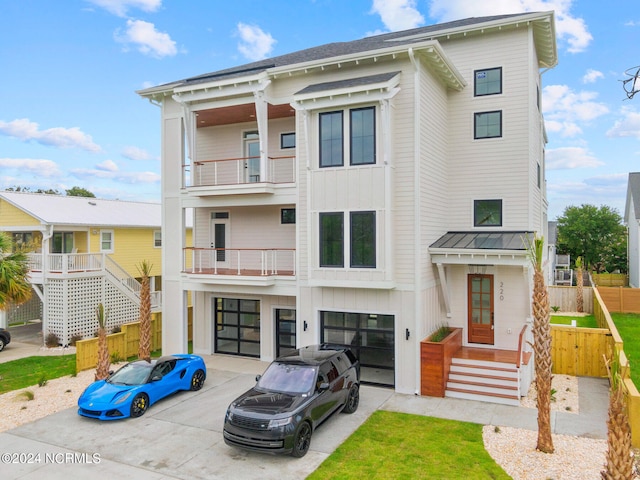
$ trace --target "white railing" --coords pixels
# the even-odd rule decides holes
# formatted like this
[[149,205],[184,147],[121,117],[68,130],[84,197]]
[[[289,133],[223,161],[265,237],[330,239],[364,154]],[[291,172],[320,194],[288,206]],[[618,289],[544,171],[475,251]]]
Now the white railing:
[[183,263],[185,272],[200,274],[226,275],[283,276],[295,276],[295,249],[223,249],[186,247],[184,251]]
[[183,165],[183,179],[186,187],[233,185],[256,183],[294,183],[296,176],[296,156],[281,156],[279,157],[267,157],[266,171],[251,172],[249,162],[260,163],[260,157],[246,157],[206,160],[200,160],[193,162],[193,172],[190,165]]

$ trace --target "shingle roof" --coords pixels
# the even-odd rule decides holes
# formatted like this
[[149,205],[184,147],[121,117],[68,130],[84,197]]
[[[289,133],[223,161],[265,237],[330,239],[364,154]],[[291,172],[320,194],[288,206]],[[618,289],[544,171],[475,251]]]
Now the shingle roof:
[[94,198],[1,191],[0,200],[5,200],[20,209],[39,220],[44,224],[63,225],[77,225],[123,227],[161,228],[161,204],[98,199]]
[[[200,75],[139,91],[140,95],[148,95],[171,88],[190,86],[219,80],[258,74],[269,69],[304,63],[397,46],[407,45],[466,31],[472,29],[476,29],[520,21],[525,22],[535,20],[545,20],[545,15],[553,19],[553,12],[534,12],[470,18],[367,37],[354,41],[330,43],[226,69]],[[554,66],[557,61],[555,43],[555,36],[553,22],[549,26],[545,25],[544,29],[549,37],[539,42],[546,52],[538,52],[539,59],[549,67]]]

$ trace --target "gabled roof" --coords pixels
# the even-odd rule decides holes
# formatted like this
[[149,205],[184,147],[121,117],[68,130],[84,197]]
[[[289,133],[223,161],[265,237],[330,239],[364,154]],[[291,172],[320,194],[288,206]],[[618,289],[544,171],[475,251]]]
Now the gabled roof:
[[[627,195],[625,209],[624,219],[627,224],[633,218],[640,221],[640,172],[630,172],[628,180]],[[631,205],[631,200],[633,204],[633,211],[630,211]]]
[[0,200],[4,200],[37,219],[43,224],[54,225],[100,226],[142,228],[161,228],[161,204],[98,199],[94,198],[30,193],[1,191]]
[[[555,33],[554,12],[527,13],[499,15],[459,20],[402,31],[367,37],[359,40],[326,44],[255,62],[213,72],[138,91],[139,95],[151,97],[161,96],[175,89],[195,89],[206,84],[244,77],[259,79],[261,75],[302,70],[332,59],[357,58],[368,52],[372,53],[402,48],[406,50],[413,46],[417,46],[442,39],[447,39],[500,30],[532,25],[540,68],[551,68],[557,64],[557,55]],[[433,62],[442,64],[442,59],[436,57]]]

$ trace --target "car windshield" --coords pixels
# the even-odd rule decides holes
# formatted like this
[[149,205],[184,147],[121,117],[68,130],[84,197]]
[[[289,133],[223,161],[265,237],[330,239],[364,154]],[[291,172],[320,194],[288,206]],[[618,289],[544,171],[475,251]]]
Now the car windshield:
[[135,363],[130,363],[124,366],[108,378],[107,382],[114,384],[135,385],[145,384],[151,370],[152,365],[145,362],[137,362]]
[[257,386],[265,390],[285,393],[298,394],[307,393],[312,390],[315,382],[317,367],[306,365],[296,365],[280,363],[272,363],[267,369],[264,374],[260,379]]

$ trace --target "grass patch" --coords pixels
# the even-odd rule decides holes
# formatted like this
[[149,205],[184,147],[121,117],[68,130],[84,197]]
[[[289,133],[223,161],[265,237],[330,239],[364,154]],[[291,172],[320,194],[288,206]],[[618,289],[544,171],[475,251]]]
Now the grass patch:
[[370,418],[326,459],[307,479],[315,480],[336,479],[353,479],[400,478],[423,479],[443,478],[450,479],[506,479],[510,478],[485,450],[482,438],[482,425],[387,411],[375,411]]
[[3,393],[35,385],[40,384],[43,379],[52,379],[76,374],[76,354],[69,355],[41,356],[33,356],[2,363],[0,363],[0,393]]
[[636,387],[640,389],[640,314],[611,313],[612,319],[623,341],[624,347],[624,351],[630,364],[631,378]]
[[576,326],[584,328],[599,328],[596,320],[593,314],[585,316],[574,316],[576,317],[561,315],[551,315],[550,320],[550,324],[565,325],[571,325],[571,320],[576,320]]

